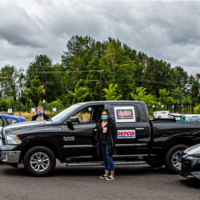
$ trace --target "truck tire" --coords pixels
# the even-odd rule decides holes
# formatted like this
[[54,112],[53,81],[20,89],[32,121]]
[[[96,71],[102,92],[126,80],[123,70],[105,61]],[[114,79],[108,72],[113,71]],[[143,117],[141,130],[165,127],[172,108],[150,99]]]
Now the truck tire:
[[151,166],[153,168],[158,168],[163,166],[163,163],[159,162],[149,162],[148,160],[147,164]]
[[35,146],[27,151],[25,155],[23,160],[25,169],[30,175],[37,176],[44,176],[48,175],[54,171],[56,163],[56,158],[54,154],[49,148],[42,146]]
[[170,173],[174,173],[173,174],[178,172],[178,167],[177,169],[178,161],[182,152],[189,146],[181,144],[180,144],[175,146],[174,145],[171,149],[170,148],[166,154],[165,159],[165,166]]

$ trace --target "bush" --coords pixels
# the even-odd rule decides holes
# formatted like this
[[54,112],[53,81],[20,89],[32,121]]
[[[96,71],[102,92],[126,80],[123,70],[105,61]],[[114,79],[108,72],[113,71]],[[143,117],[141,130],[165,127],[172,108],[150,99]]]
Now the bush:
[[0,111],[7,111],[8,109],[8,103],[5,99],[1,99],[0,102]]
[[196,105],[198,106],[194,107],[194,114],[200,114],[200,105]]

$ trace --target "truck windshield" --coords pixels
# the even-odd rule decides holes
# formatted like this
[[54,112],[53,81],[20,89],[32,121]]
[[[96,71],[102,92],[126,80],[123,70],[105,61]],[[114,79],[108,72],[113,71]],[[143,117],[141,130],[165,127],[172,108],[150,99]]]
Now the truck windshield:
[[74,111],[79,107],[82,106],[80,104],[76,104],[74,105],[73,105],[69,107],[53,117],[53,118],[50,119],[53,121],[62,121],[62,118],[64,120],[68,114]]

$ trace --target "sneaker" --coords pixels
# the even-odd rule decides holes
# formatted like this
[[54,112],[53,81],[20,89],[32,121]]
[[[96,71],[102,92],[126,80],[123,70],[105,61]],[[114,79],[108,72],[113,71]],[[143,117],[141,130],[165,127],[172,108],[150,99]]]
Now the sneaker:
[[110,181],[115,180],[115,177],[108,176],[107,178],[106,176],[106,180],[112,180]]
[[100,175],[100,179],[105,179],[109,177],[105,174],[101,176]]

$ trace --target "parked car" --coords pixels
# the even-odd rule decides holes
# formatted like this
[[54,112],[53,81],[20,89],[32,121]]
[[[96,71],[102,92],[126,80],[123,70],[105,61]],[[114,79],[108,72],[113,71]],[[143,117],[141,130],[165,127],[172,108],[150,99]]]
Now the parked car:
[[180,120],[184,119],[184,114],[174,113],[169,113],[168,116],[168,118],[177,119],[175,120]]
[[[21,122],[25,122],[25,118],[23,117],[8,115],[0,114],[0,133],[2,129],[2,128],[8,126],[8,125],[17,123]],[[0,137],[0,156],[1,154],[1,149],[3,146],[1,138],[1,134]],[[1,162],[1,157],[0,160]]]
[[169,112],[170,111],[157,111],[153,112],[153,118],[168,118]]
[[3,146],[1,158],[3,163],[6,163],[16,168],[20,162],[23,162],[25,170],[29,173],[36,176],[42,176],[52,173],[55,167],[56,162],[56,158],[62,163],[66,163],[67,166],[103,165],[102,156],[98,156],[95,147],[94,138],[96,131],[96,123],[100,118],[102,109],[108,109],[112,118],[115,122],[117,127],[118,135],[116,144],[117,154],[113,156],[115,165],[123,165],[148,164],[154,167],[158,167],[165,165],[168,170],[173,173],[177,173],[178,169],[178,161],[182,152],[188,147],[200,143],[200,137],[199,133],[200,127],[200,123],[196,122],[184,123],[177,123],[175,119],[158,119],[150,120],[148,110],[146,104],[140,101],[99,101],[95,102],[86,102],[75,104],[56,115],[48,121],[34,121],[23,123],[14,124],[3,128],[2,135]]
[[183,154],[180,158],[180,159],[178,163],[178,167],[180,171],[177,172],[182,176],[186,178],[193,179],[199,179],[200,181],[200,144],[196,144],[198,145],[195,145],[186,149],[183,153]]

